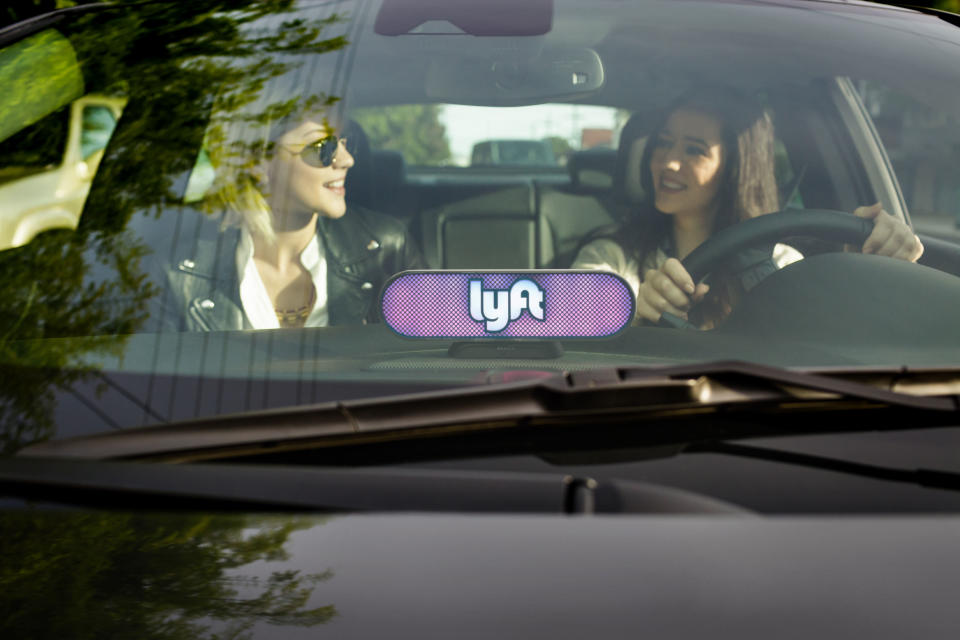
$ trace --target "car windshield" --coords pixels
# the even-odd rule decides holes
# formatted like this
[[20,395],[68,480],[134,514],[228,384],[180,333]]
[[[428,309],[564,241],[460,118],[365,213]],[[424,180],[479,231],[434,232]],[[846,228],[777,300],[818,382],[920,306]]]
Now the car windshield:
[[261,410],[501,383],[571,372],[739,360],[794,369],[955,369],[960,363],[960,29],[937,16],[868,3],[635,0],[536,0],[486,3],[383,0],[306,0],[273,3],[119,2],[0,35],[0,264],[0,443],[6,454],[40,441]]

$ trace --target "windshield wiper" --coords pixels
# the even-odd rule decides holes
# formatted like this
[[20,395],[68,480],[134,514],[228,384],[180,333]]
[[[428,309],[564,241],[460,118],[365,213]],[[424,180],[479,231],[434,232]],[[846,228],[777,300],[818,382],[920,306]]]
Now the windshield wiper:
[[729,455],[818,469],[894,482],[919,485],[925,487],[956,491],[960,490],[960,474],[955,472],[927,469],[904,469],[859,463],[828,457],[746,445],[719,442],[694,444],[684,448],[683,453],[708,453]]
[[[729,382],[775,384],[839,395],[849,399],[856,399],[877,402],[885,405],[935,411],[960,411],[960,400],[955,393],[944,397],[926,397],[898,392],[831,375],[808,373],[747,362],[731,361],[718,362],[683,366],[657,370],[635,368],[624,371],[624,380],[638,380],[646,378],[652,374],[677,378],[700,376]],[[896,372],[894,381],[908,377],[912,372],[904,366]]]
[[[345,449],[376,448],[390,456],[442,455],[444,447],[457,449],[458,456],[488,450],[559,451],[565,449],[637,447],[735,439],[755,436],[826,432],[950,426],[957,424],[959,376],[950,371],[929,390],[917,389],[924,396],[891,390],[924,375],[937,377],[935,372],[912,372],[905,369],[824,374],[800,372],[743,362],[719,362],[677,367],[588,370],[545,379],[487,387],[475,387],[209,418],[36,444],[21,451],[19,455],[90,458],[147,458],[180,462],[261,455],[296,450],[329,450],[340,456]],[[357,456],[357,464],[369,459],[365,454]]]

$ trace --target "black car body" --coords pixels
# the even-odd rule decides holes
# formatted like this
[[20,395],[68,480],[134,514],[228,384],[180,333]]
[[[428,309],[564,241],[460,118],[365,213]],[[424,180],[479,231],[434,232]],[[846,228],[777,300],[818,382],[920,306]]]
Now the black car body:
[[[49,228],[23,246],[0,249],[0,426],[2,430],[0,624],[7,637],[305,637],[314,635],[428,637],[957,637],[960,572],[954,551],[960,532],[960,251],[953,224],[960,207],[960,33],[955,16],[859,2],[595,1],[307,0],[300,2],[105,3],[46,14],[0,30],[0,76],[14,79],[0,105],[0,147],[9,158],[32,158],[59,144],[63,110],[90,93],[126,100],[75,228]],[[582,243],[633,215],[636,162],[632,151],[579,148],[588,128],[622,134],[630,123],[651,120],[692,85],[720,84],[758,95],[775,115],[780,211],[731,227],[702,247],[697,274],[705,275],[750,246],[789,240],[805,257],[756,283],[725,321],[709,331],[634,325],[609,336],[410,338],[386,322],[290,329],[188,332],[157,325],[157,313],[172,297],[162,264],[188,272],[197,265],[179,257],[222,215],[209,204],[220,180],[215,121],[227,103],[246,117],[273,117],[258,91],[290,73],[303,85],[303,99],[320,97],[352,145],[345,199],[395,219],[423,251],[424,274],[567,274]],[[919,233],[926,249],[919,264],[856,252],[870,228],[848,213],[873,201]],[[568,164],[472,166],[468,151],[483,140],[548,140]],[[374,310],[385,294],[358,277],[355,294]],[[442,313],[442,304],[425,293],[415,312]],[[587,288],[575,304],[602,307],[599,291]],[[210,294],[192,300],[201,311],[221,303]]]

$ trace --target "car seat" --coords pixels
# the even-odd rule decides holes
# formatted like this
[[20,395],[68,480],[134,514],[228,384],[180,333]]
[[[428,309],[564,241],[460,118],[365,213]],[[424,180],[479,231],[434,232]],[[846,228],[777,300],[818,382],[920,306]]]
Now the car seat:
[[573,153],[568,163],[570,187],[565,189],[544,185],[539,186],[540,265],[546,268],[569,268],[581,246],[601,234],[610,232],[626,219],[630,211],[642,201],[644,195],[640,182],[640,165],[647,133],[646,119],[635,113],[622,129],[617,150],[594,149]]

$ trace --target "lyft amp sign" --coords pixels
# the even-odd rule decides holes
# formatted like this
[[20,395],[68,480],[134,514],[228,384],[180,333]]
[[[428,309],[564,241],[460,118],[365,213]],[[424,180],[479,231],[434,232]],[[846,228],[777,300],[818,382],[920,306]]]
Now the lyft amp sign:
[[386,284],[381,295],[381,311],[385,323],[398,334],[412,338],[465,339],[488,338],[600,338],[615,335],[629,325],[634,316],[634,297],[626,281],[611,273],[587,271],[410,271],[396,275]]
[[534,318],[542,322],[545,318],[544,304],[545,292],[539,285],[530,279],[523,279],[515,281],[508,290],[483,290],[483,280],[475,279],[469,282],[468,304],[471,318],[476,321],[485,323],[485,328],[488,333],[496,333],[505,329],[510,322],[519,319],[523,312],[527,311]]

